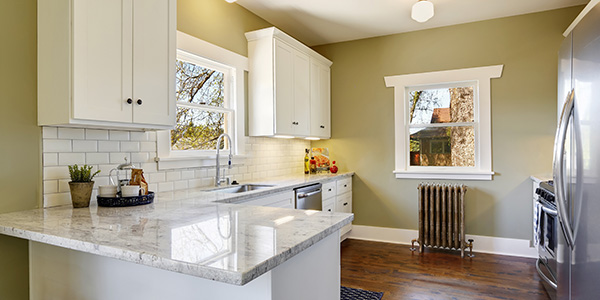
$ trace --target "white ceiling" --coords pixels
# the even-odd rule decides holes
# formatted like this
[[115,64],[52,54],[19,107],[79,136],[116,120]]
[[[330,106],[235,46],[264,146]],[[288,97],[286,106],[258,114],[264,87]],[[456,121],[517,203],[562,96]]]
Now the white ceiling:
[[237,3],[284,31],[310,46],[339,42],[425,29],[529,13],[555,9],[588,3],[588,0],[430,0],[435,6],[435,16],[425,23],[418,23],[410,18],[410,11],[412,6],[418,0],[238,0]]

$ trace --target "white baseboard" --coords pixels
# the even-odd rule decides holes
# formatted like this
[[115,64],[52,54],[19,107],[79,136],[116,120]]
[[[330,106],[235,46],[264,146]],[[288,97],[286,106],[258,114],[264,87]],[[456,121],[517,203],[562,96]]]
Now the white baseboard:
[[[467,234],[465,239],[474,239],[473,252],[487,253],[523,257],[538,258],[537,248],[530,247],[530,240],[495,237],[472,235]],[[383,242],[410,245],[412,240],[418,238],[418,230],[412,230],[380,227],[357,225],[353,225],[352,229],[349,233],[348,238],[354,239]]]

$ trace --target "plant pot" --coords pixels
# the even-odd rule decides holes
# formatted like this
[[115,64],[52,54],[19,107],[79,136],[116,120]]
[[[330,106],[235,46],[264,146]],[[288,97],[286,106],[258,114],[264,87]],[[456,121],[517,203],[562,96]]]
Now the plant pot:
[[92,182],[69,182],[72,204],[74,208],[80,208],[89,207],[92,191],[94,184],[93,180]]

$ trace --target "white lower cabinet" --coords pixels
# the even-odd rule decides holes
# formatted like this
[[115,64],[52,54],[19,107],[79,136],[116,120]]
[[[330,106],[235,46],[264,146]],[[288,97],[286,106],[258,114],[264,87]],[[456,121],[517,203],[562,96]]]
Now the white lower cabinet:
[[[322,188],[323,192],[322,196],[323,200],[323,211],[337,212],[352,213],[352,177],[347,177],[323,184]],[[352,225],[348,224],[340,230],[340,236],[345,239],[344,235],[345,235],[352,229]]]

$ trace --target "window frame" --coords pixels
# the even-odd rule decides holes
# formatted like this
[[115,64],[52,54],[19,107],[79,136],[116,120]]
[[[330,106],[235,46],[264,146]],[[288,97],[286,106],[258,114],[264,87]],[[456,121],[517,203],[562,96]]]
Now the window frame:
[[[491,180],[494,173],[492,169],[491,142],[491,78],[500,78],[503,70],[503,65],[490,66],[441,71],[390,76],[384,76],[386,87],[394,87],[395,141],[395,168],[393,172],[396,178],[478,180]],[[416,90],[455,87],[473,85],[474,91],[474,120],[473,124],[475,137],[475,167],[454,167],[410,166],[409,99],[409,92]]]
[[[230,84],[226,83],[225,98],[229,107],[224,109],[213,106],[197,104],[204,109],[216,111],[226,111],[231,114],[231,122],[228,126],[229,134],[232,140],[234,156],[239,158],[244,156],[245,110],[244,104],[246,95],[245,79],[248,68],[248,58],[182,32],[177,31],[177,58],[194,63],[194,58],[198,57],[199,65],[206,66],[219,71],[226,70],[230,75],[224,74],[225,80],[229,80]],[[184,168],[214,166],[216,155],[216,150],[180,150],[172,151],[170,143],[170,130],[157,131],[157,160],[159,170]],[[225,151],[221,150],[221,155],[229,155],[228,147]]]
[[[223,73],[224,79],[224,102],[223,107],[219,107],[207,105],[190,103],[180,101],[176,101],[176,107],[182,106],[209,111],[228,114],[229,120],[226,124],[225,133],[229,134],[231,137],[235,136],[236,131],[235,126],[235,119],[236,111],[233,105],[232,95],[235,84],[235,72],[234,68],[205,58],[188,52],[181,49],[177,49],[177,60],[182,60],[196,65],[202,67],[211,69]],[[169,147],[171,157],[176,157],[205,156],[216,155],[216,150],[173,150]],[[236,149],[235,142],[232,141],[234,149]],[[170,130],[169,132],[169,142],[170,140]]]

